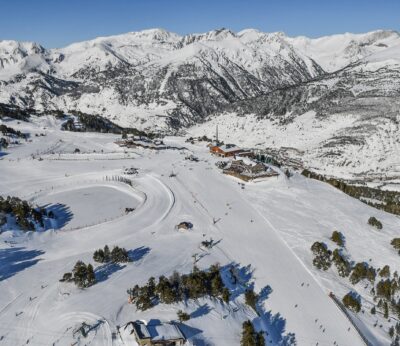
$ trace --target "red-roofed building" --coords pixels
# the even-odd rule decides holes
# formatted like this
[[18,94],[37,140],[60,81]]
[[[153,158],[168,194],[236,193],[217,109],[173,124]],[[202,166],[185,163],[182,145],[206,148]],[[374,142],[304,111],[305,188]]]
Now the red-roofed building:
[[210,146],[210,152],[215,155],[223,157],[231,157],[239,154],[243,152],[243,150],[235,145],[233,144],[225,144],[227,145],[223,145],[217,146],[219,145]]

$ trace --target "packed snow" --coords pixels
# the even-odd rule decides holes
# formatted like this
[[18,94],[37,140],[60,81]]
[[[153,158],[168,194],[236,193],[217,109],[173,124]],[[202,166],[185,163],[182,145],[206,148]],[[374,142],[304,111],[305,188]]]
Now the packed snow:
[[[358,333],[328,295],[332,291],[340,298],[352,288],[361,294],[365,312],[353,317],[355,322],[373,345],[389,345],[388,323],[380,317],[381,328],[373,326],[378,317],[370,315],[371,297],[362,284],[352,287],[347,280],[339,277],[333,268],[324,273],[313,267],[310,246],[315,241],[326,241],[331,248],[329,237],[334,228],[340,230],[346,236],[346,250],[354,261],[369,261],[378,267],[388,263],[394,270],[398,263],[398,255],[390,245],[390,240],[397,235],[400,224],[398,217],[376,210],[322,183],[304,178],[296,173],[290,180],[284,174],[255,183],[240,184],[235,178],[223,175],[215,165],[218,159],[211,156],[204,142],[189,144],[180,137],[165,138],[165,143],[175,148],[159,151],[141,148],[127,149],[113,144],[119,137],[110,134],[60,132],[61,122],[50,117],[33,118],[31,123],[8,121],[8,125],[28,132],[45,134],[7,150],[0,160],[0,193],[28,199],[39,205],[55,206],[58,220],[47,231],[26,233],[4,229],[0,236],[0,340],[2,345],[136,345],[133,336],[119,331],[117,327],[136,320],[177,320],[177,310],[185,310],[192,318],[180,326],[190,345],[239,345],[242,322],[250,318],[258,330],[264,331],[268,345],[365,345]],[[194,258],[198,259],[196,265],[204,269],[217,262],[226,270],[232,266],[239,272],[240,283],[231,286],[232,300],[226,304],[217,299],[206,298],[172,305],[160,304],[142,313],[128,302],[127,289],[137,284],[144,284],[152,276],[169,275],[176,271],[186,274],[192,270]],[[92,287],[80,290],[71,283],[58,282],[64,273],[70,271],[78,260],[93,263],[98,282]],[[128,250],[133,262],[114,266],[96,264],[92,259],[93,252],[106,244],[122,246]],[[259,316],[244,303],[243,291],[250,286],[262,295],[262,312]],[[374,215],[385,225],[380,233],[367,225],[367,218]],[[128,167],[135,167],[139,173],[128,177],[132,184],[111,177],[122,176]],[[191,221],[194,229],[178,232],[175,226],[181,221]],[[201,249],[200,242],[211,238],[218,242],[212,249]],[[80,337],[78,331],[83,322],[92,327],[86,338]],[[190,153],[199,158],[199,162],[184,160]],[[134,208],[134,212],[124,213],[126,207]],[[82,148],[82,153],[74,153],[74,148]]]

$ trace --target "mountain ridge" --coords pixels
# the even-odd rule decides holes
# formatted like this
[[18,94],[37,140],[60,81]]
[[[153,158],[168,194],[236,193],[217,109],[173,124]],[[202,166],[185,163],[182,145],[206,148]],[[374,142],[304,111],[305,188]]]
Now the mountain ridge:
[[[400,119],[399,90],[400,60],[400,34],[392,30],[379,30],[361,34],[341,34],[317,38],[289,37],[282,32],[264,33],[255,29],[246,29],[236,33],[228,29],[222,28],[207,33],[180,35],[161,29],[151,29],[106,37],[75,43],[63,48],[48,50],[38,44],[26,42],[0,41],[0,102],[41,111],[74,110],[106,117],[121,126],[137,128],[144,131],[170,133],[194,128],[195,132],[210,131],[210,125],[223,118],[228,130],[225,136],[248,146],[257,145],[275,148],[286,147],[301,148],[305,153],[303,159],[307,166],[315,165],[344,177],[366,175],[400,177],[397,152],[400,141],[397,129]],[[244,117],[256,121],[263,130],[251,133],[247,127],[235,127]],[[294,124],[300,128],[308,128],[308,133],[293,129],[287,130]],[[312,142],[306,138],[310,133],[317,137]],[[363,154],[354,158],[355,153]]]

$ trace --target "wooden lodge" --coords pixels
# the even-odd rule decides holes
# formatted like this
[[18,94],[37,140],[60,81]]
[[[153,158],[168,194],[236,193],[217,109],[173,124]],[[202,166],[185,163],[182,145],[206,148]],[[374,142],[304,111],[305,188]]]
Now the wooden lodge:
[[245,181],[250,181],[252,180],[276,176],[280,175],[270,167],[262,163],[256,163],[252,161],[248,160],[249,162],[247,163],[242,160],[233,160],[227,167],[223,169],[223,173],[229,175],[236,177]]
[[161,322],[158,320],[152,320],[147,323],[143,321],[138,321],[130,322],[124,328],[131,328],[130,333],[134,335],[137,343],[141,346],[182,346],[186,343],[186,339],[180,329],[178,325],[170,322]]

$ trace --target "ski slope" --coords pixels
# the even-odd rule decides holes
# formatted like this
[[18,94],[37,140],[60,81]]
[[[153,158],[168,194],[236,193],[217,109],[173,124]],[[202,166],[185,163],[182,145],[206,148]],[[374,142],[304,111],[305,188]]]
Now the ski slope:
[[[58,122],[50,117],[42,117],[25,124],[9,121],[7,125],[33,133],[45,133],[44,137],[31,136],[32,141],[10,149],[0,161],[0,193],[27,198],[38,204],[63,204],[70,212],[68,221],[44,232],[24,233],[9,230],[0,234],[0,345],[136,345],[131,336],[118,336],[117,327],[137,319],[175,320],[179,308],[193,315],[183,328],[189,345],[239,345],[242,321],[251,318],[258,329],[266,332],[267,345],[365,345],[356,331],[328,295],[331,290],[341,298],[351,287],[332,270],[322,273],[313,268],[310,247],[314,241],[328,238],[333,229],[339,229],[346,235],[346,248],[356,260],[370,258],[377,266],[387,264],[394,268],[398,265],[398,256],[389,244],[400,225],[398,218],[371,208],[321,183],[296,176],[289,180],[283,175],[258,183],[248,183],[243,190],[236,179],[223,175],[215,166],[216,159],[210,156],[204,144],[189,145],[181,138],[167,138],[166,143],[182,149],[155,152],[147,149],[122,149],[113,143],[118,137],[108,134],[60,132]],[[199,259],[197,265],[204,269],[217,262],[226,270],[233,264],[241,274],[242,282],[234,289],[229,306],[214,299],[204,299],[171,305],[160,304],[144,312],[137,311],[133,305],[128,304],[126,290],[136,284],[143,284],[152,276],[169,275],[176,271],[187,273],[192,269],[194,253]],[[82,291],[71,284],[58,282],[63,274],[71,270],[77,260],[94,263],[98,283]],[[122,246],[129,250],[133,262],[121,265],[97,265],[92,260],[92,253],[106,244]],[[372,327],[376,320],[367,312],[355,320],[374,345],[390,345],[386,330]],[[256,293],[263,292],[260,317],[244,303],[243,288],[253,285]],[[131,176],[132,186],[105,178],[122,174],[126,167],[139,168],[139,175]],[[385,224],[382,234],[367,229],[366,218],[374,214]],[[94,328],[84,340],[74,332],[84,321]],[[174,228],[180,221],[191,221],[194,229],[182,233]],[[207,251],[199,248],[200,242],[212,238],[219,244]],[[190,162],[183,159],[189,152],[199,157],[200,162]],[[136,207],[132,213],[124,214],[124,207]],[[75,148],[81,148],[81,154],[72,154]],[[360,292],[367,300],[369,295],[360,288]],[[172,171],[177,177],[169,177]]]

